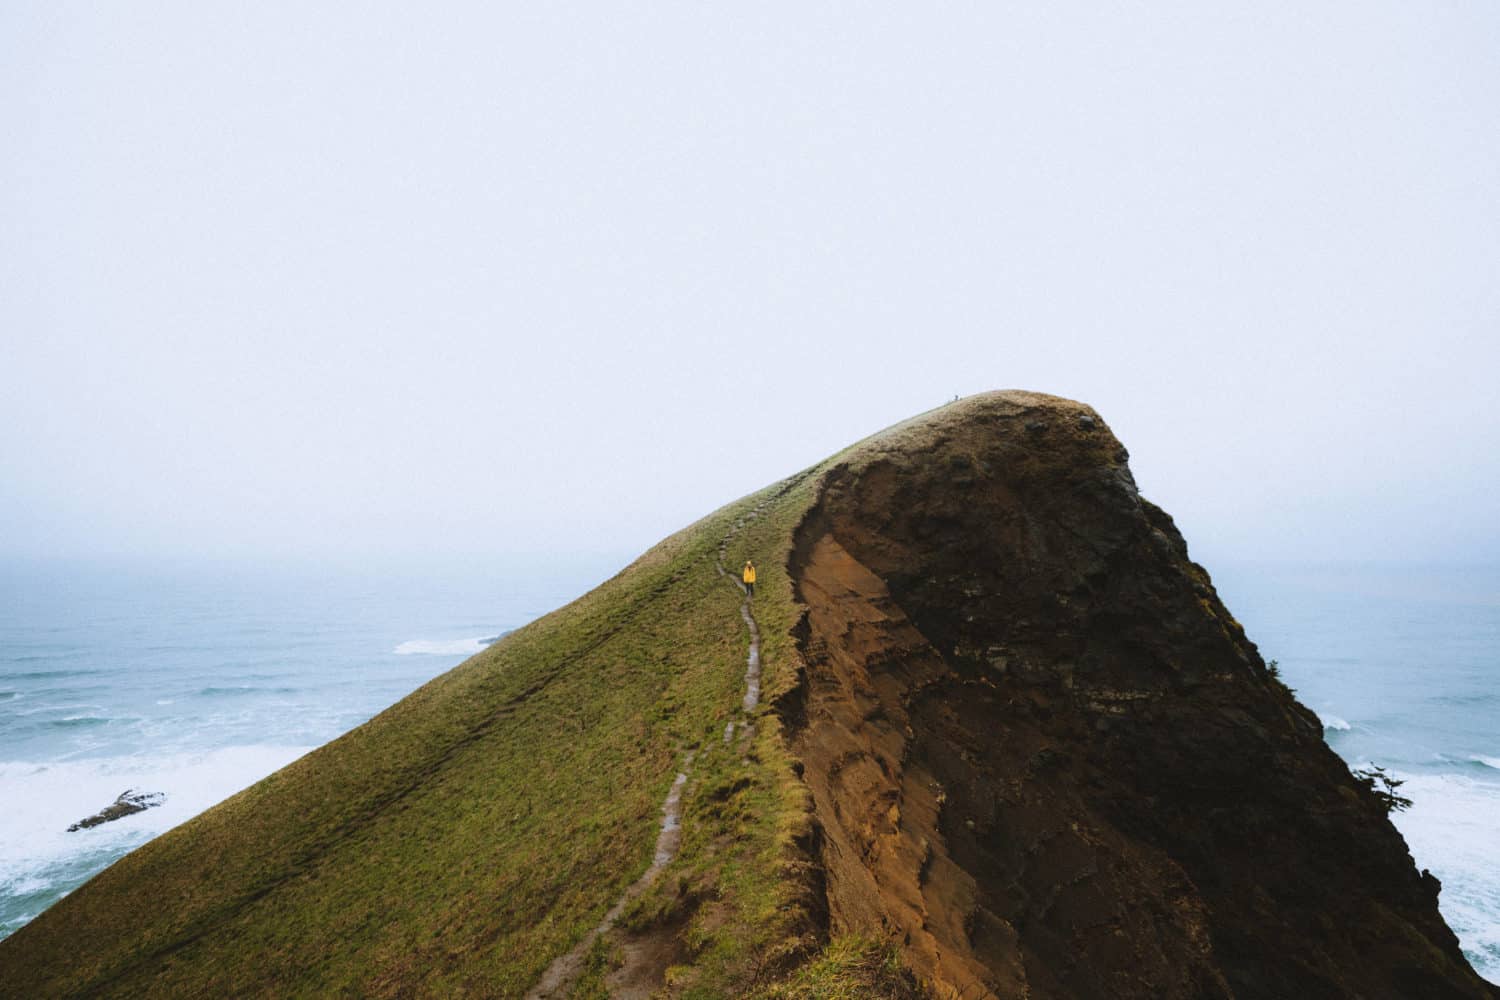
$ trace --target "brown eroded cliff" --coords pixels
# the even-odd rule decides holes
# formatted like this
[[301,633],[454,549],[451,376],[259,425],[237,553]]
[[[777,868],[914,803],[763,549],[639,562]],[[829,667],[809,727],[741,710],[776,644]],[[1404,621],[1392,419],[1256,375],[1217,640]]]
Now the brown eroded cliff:
[[1382,808],[1324,742],[1319,721],[1273,677],[1166,515],[1137,492],[1124,449],[1090,407],[1051,396],[1005,391],[966,399],[863,442],[830,468],[795,540],[791,576],[806,615],[798,628],[804,682],[781,705],[814,803],[832,932],[861,931],[894,940],[905,963],[941,997],[1490,997],[1498,992],[1473,974],[1437,909],[1437,881],[1419,874]]

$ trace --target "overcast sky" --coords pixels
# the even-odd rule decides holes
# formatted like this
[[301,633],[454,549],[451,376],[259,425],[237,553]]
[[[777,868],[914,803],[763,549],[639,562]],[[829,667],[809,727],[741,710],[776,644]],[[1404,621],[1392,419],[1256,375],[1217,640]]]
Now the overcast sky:
[[864,4],[358,4],[44,3],[0,6],[0,554],[309,558],[639,550],[704,513],[952,395],[1016,386],[1091,402],[1131,449],[1137,482],[1177,517],[1197,555],[1225,559],[1500,561],[1500,3]]

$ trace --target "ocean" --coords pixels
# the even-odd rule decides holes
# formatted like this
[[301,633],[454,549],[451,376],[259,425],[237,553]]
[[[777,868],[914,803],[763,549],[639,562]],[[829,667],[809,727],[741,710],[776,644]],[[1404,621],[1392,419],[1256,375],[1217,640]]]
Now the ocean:
[[1403,566],[1328,567],[1232,565],[1209,567],[1220,595],[1267,660],[1278,660],[1282,678],[1323,721],[1327,743],[1354,768],[1377,764],[1405,783],[1399,789],[1414,805],[1392,816],[1419,868],[1427,868],[1443,882],[1439,906],[1477,972],[1500,983],[1500,715],[1500,569]]
[[[620,557],[512,564],[431,565],[376,571],[29,564],[0,567],[0,937],[12,932],[124,853],[358,724],[510,630],[578,596],[624,564]],[[1352,765],[1379,764],[1396,776],[1415,805],[1394,817],[1417,862],[1443,880],[1441,907],[1478,971],[1500,982],[1500,727],[1500,569],[1209,565],[1223,599],[1300,698],[1323,718],[1328,743]],[[95,828],[69,833],[66,827],[106,806],[127,789],[166,794],[164,805]]]
[[[484,647],[486,642],[576,598],[620,568],[625,559],[602,557],[512,564],[402,566],[381,570],[105,566],[82,564],[0,564],[0,938],[7,935],[125,853],[361,723]],[[127,789],[166,794],[163,805],[89,829],[67,832],[67,827],[101,810]]]

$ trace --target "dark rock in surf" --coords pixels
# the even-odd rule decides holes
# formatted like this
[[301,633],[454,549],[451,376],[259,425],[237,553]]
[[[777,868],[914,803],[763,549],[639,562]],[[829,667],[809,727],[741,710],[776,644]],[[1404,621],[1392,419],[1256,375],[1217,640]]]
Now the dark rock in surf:
[[69,833],[98,826],[145,810],[162,804],[166,797],[164,793],[147,793],[128,788],[110,805],[90,816],[73,824],[68,829]]

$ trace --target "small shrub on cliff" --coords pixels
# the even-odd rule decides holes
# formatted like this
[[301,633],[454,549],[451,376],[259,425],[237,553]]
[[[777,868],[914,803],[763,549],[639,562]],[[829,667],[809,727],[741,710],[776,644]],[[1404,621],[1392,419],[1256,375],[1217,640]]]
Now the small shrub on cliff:
[[1282,680],[1278,660],[1272,659],[1266,663],[1266,673],[1272,683],[1288,694],[1295,695],[1295,690],[1291,688]]
[[1406,810],[1414,804],[1411,799],[1400,794],[1397,790],[1404,782],[1389,775],[1384,768],[1372,764],[1370,767],[1352,771],[1354,777],[1362,785],[1379,801],[1387,814]]

